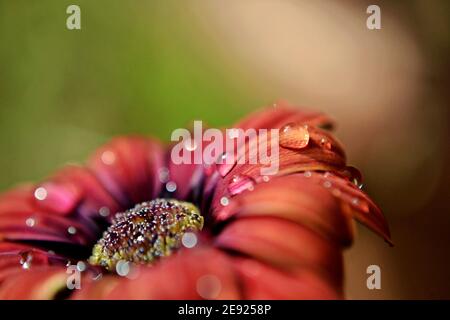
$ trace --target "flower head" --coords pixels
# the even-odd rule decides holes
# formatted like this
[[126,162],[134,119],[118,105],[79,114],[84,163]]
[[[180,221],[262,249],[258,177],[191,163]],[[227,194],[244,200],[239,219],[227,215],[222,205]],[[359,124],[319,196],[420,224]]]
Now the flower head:
[[[41,183],[21,186],[0,195],[0,298],[43,299],[62,297],[77,299],[232,299],[236,298],[257,299],[329,299],[342,298],[342,250],[353,242],[354,234],[353,219],[360,221],[390,242],[389,230],[381,211],[360,188],[361,176],[355,168],[347,166],[343,148],[329,131],[333,123],[323,114],[302,112],[281,103],[277,107],[258,112],[236,124],[233,128],[250,129],[280,129],[279,170],[276,175],[261,175],[261,164],[219,163],[213,165],[193,164],[174,164],[170,157],[171,146],[166,147],[155,140],[143,137],[119,137],[97,150],[85,166],[66,166]],[[67,262],[76,266],[81,274],[81,290],[67,290]],[[246,144],[238,146],[242,155],[253,151]],[[255,146],[266,145],[270,137],[262,139],[255,138]]]

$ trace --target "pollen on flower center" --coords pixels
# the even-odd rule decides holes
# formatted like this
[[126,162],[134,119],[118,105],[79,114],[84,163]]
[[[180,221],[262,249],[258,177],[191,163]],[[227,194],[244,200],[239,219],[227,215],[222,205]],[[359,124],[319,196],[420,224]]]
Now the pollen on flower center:
[[108,229],[104,232],[103,236],[94,247],[92,255],[88,261],[93,265],[99,265],[113,271],[117,263],[122,260],[143,264],[154,262],[161,257],[168,256],[175,250],[181,246],[183,235],[188,232],[196,232],[201,230],[203,226],[203,218],[197,208],[193,204],[172,199],[157,199],[142,203],[127,211],[116,215]]

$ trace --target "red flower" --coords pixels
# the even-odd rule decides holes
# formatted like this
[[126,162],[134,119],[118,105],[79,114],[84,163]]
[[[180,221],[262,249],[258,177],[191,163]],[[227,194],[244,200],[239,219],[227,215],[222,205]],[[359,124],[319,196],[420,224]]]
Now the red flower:
[[[66,166],[48,179],[36,185],[24,185],[0,195],[0,299],[44,299],[59,298],[92,299],[329,299],[342,298],[342,250],[350,245],[354,236],[353,218],[363,223],[390,242],[389,230],[381,211],[358,186],[361,178],[357,170],[347,166],[343,148],[327,130],[333,124],[323,114],[302,112],[280,105],[248,117],[234,127],[244,129],[283,128],[280,139],[279,172],[276,176],[260,176],[261,165],[240,164],[194,165],[175,165],[170,159],[170,150],[154,140],[140,137],[119,137],[100,148],[85,166]],[[77,265],[81,275],[81,290],[67,290],[67,261]],[[144,201],[148,202],[113,219],[115,213],[124,211]],[[179,248],[181,236],[189,233],[185,247]],[[195,203],[199,212],[185,206],[186,202]],[[128,260],[138,262],[130,272]],[[96,250],[92,256],[92,249],[97,242]]]

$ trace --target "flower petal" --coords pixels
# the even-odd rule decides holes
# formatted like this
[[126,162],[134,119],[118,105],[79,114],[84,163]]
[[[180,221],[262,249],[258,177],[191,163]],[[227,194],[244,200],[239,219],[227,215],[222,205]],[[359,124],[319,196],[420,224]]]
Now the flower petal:
[[89,165],[106,188],[120,203],[124,207],[129,208],[135,203],[139,203],[153,198],[160,192],[161,184],[158,179],[158,169],[163,167],[164,159],[164,150],[160,144],[152,140],[136,137],[120,137],[114,139],[110,142],[98,150],[91,159]]
[[311,270],[327,279],[337,288],[341,288],[343,272],[342,267],[342,249],[339,245],[327,240],[311,230],[290,221],[284,219],[268,217],[254,217],[234,220],[215,238],[215,244],[221,248],[232,250],[287,271],[299,268]]
[[295,272],[288,272],[279,270],[252,259],[238,258],[235,261],[235,268],[239,276],[242,289],[245,299],[259,300],[282,299],[298,300],[317,299],[323,300],[326,299],[342,299],[343,295],[341,291],[332,286],[319,274],[308,269],[304,270],[300,269]]
[[33,269],[33,272],[24,272],[10,277],[1,284],[0,289],[0,300],[38,300],[53,299],[60,290],[66,289],[66,283],[67,275],[64,267],[42,267]]
[[289,123],[302,123],[322,127],[333,127],[333,122],[329,117],[322,113],[304,111],[303,108],[296,106],[292,106],[288,103],[284,101],[279,101],[272,106],[256,112],[246,117],[233,126],[237,128],[247,129],[252,128],[257,130],[260,129],[267,129],[280,128]]
[[342,211],[340,203],[330,192],[311,177],[300,174],[272,178],[269,182],[257,184],[252,191],[246,191],[231,198],[228,205],[224,206],[216,198],[212,215],[219,221],[223,221],[232,217],[237,218],[255,216],[268,216],[284,218],[307,227],[330,240],[343,245],[348,245],[352,242],[354,233],[351,217]]
[[199,249],[181,250],[176,254],[163,260],[152,268],[143,268],[140,275],[134,280],[122,279],[118,285],[104,298],[111,299],[188,299],[236,299],[240,297],[239,288],[232,267],[230,259],[224,254],[217,250],[197,248]]

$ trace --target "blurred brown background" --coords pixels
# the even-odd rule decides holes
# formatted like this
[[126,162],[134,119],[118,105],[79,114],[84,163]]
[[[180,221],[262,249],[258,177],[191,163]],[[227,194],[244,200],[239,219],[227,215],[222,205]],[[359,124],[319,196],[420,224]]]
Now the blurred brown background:
[[[81,161],[97,146],[114,135],[135,132],[156,135],[167,141],[173,128],[185,126],[191,119],[202,119],[214,126],[228,125],[250,111],[280,98],[330,114],[338,123],[337,135],[347,147],[349,162],[361,169],[365,176],[365,189],[382,207],[389,221],[396,246],[392,248],[362,227],[354,247],[346,253],[348,297],[353,299],[406,298],[450,298],[450,197],[448,159],[450,84],[450,2],[443,0],[378,1],[216,0],[125,2],[116,0],[76,1],[82,11],[82,31],[69,31],[65,28],[66,8],[72,1],[0,1],[0,145],[2,150],[0,188],[5,189],[20,181],[42,178],[67,161]],[[368,290],[366,286],[366,267],[371,264],[380,265],[382,272],[382,290]],[[366,9],[372,3],[381,7],[381,30],[368,30]]]

